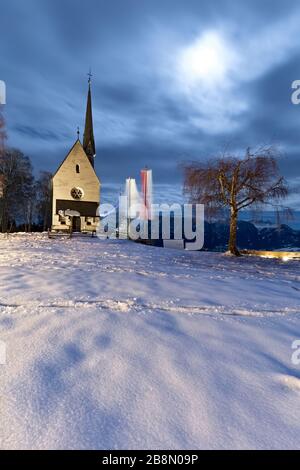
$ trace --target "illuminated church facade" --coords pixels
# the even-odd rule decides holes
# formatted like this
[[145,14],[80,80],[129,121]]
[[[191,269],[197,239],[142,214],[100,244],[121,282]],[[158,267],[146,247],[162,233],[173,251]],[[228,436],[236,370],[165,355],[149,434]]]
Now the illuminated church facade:
[[94,165],[96,153],[93,129],[91,88],[91,80],[89,79],[84,135],[82,144],[79,138],[79,131],[77,140],[53,176],[52,181],[52,224],[51,231],[57,232],[61,231],[84,232],[95,232],[100,219],[96,213],[100,203],[100,181],[95,172]]

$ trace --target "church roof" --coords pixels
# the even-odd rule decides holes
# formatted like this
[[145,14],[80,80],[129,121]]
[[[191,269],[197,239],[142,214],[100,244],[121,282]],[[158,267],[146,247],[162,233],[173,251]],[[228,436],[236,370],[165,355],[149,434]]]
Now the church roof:
[[83,144],[81,144],[79,137],[79,130],[78,133],[78,138],[66,156],[53,175],[53,177],[55,176],[65,161],[69,156],[72,152],[76,145],[80,145],[88,159],[95,173],[94,166],[94,158],[96,153],[94,137],[93,128],[92,108],[91,89],[91,72],[89,75],[88,88],[88,92],[86,112],[85,123],[85,127],[83,139]]
[[[79,139],[80,138],[78,138],[61,163],[53,175],[52,178],[53,179],[60,169],[64,163],[73,151],[75,148],[75,147],[79,145],[82,149],[84,154],[85,154],[89,161],[90,161],[90,159],[86,154],[82,145]],[[96,176],[97,176],[93,165],[91,165],[94,172]]]
[[94,136],[93,129],[92,105],[91,92],[91,82],[89,78],[88,96],[87,99],[86,115],[85,122],[85,127],[83,139],[83,147],[85,152],[89,158],[90,162],[94,167],[94,158],[96,153]]

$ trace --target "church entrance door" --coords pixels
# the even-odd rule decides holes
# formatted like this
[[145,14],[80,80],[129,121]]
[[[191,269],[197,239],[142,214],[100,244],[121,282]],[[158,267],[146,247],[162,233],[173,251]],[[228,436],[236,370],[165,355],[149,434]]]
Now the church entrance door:
[[79,216],[73,216],[72,221],[72,231],[75,232],[80,232],[81,230],[81,220]]

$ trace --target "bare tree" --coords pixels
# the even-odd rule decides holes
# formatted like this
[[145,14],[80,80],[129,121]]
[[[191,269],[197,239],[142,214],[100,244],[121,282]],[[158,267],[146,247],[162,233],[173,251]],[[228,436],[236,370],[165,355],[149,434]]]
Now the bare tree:
[[20,165],[20,171],[23,172],[22,177],[19,195],[19,208],[18,206],[19,222],[23,221],[24,225],[24,230],[27,232],[31,232],[35,214],[36,199],[36,195],[34,179],[32,172],[32,168],[31,163],[28,157],[24,157],[24,161]]
[[46,231],[51,225],[51,188],[52,174],[43,170],[40,174],[38,179],[35,185],[37,202],[36,200],[37,217],[43,228],[43,231]]
[[[0,105],[0,165],[4,157],[4,152],[6,135],[5,128],[5,122],[3,112],[3,106]],[[4,177],[0,170],[0,202],[3,196],[4,181]]]
[[3,106],[0,105],[0,158],[3,156],[5,139],[6,139],[5,125],[5,121],[3,113]]
[[288,189],[284,179],[280,174],[277,162],[279,154],[275,147],[259,147],[253,153],[249,147],[242,158],[235,156],[224,154],[220,157],[203,163],[199,162],[193,162],[184,166],[184,192],[190,196],[191,202],[204,204],[208,214],[216,214],[224,208],[230,208],[230,233],[228,249],[231,254],[240,255],[237,245],[237,231],[238,215],[240,211],[251,206],[257,209],[265,204],[279,205],[275,202],[288,196]]
[[2,196],[0,200],[0,230],[3,232],[10,231],[13,223],[17,220],[24,222],[27,230],[31,230],[32,216],[32,199],[34,195],[33,188],[33,183],[32,166],[28,157],[18,150],[6,148],[0,160],[0,174],[2,177]]
[[47,172],[41,172],[39,178],[35,183],[32,171],[32,166],[29,158],[18,150],[6,148],[5,143],[6,138],[5,125],[3,110],[0,105],[0,231],[10,231],[12,227],[17,222],[23,225],[25,231],[31,231],[33,222],[38,218],[42,225],[44,230],[49,226],[49,220],[51,216],[51,190],[50,186],[51,174]]

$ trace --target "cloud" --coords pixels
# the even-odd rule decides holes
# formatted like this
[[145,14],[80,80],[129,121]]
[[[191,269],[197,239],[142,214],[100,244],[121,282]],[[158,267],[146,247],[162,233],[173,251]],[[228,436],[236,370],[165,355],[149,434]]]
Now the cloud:
[[209,135],[214,135],[226,132],[231,133],[242,127],[243,123],[242,117],[251,111],[251,97],[247,92],[247,88],[251,82],[258,80],[274,69],[288,61],[291,56],[295,58],[300,51],[295,39],[298,30],[300,11],[278,21],[273,24],[257,28],[254,34],[249,35],[249,31],[240,31],[236,25],[230,28],[225,24],[224,29],[202,31],[191,43],[181,47],[175,57],[173,69],[170,75],[175,83],[175,88],[182,92],[183,96],[189,103],[194,114],[191,119],[192,125],[203,130]]
[[97,156],[96,167],[103,185],[113,182],[120,186],[128,175],[136,176],[145,164],[154,169],[154,181],[173,185],[182,179],[177,163],[185,159],[206,158],[219,152],[230,141],[233,149],[275,140],[281,144],[286,154],[282,169],[289,179],[300,175],[299,152],[300,107],[292,106],[290,99],[292,81],[300,78],[300,46],[297,40],[300,15],[298,2],[293,0],[288,3],[274,0],[242,0],[238,2],[219,0],[217,9],[213,2],[201,0],[121,0],[85,0],[38,1],[2,0],[0,29],[1,80],[5,80],[7,85],[6,117],[10,144],[18,147],[31,156],[36,168],[53,171],[73,144],[78,124],[83,131],[87,87],[86,74],[91,65],[93,76],[93,105]]

